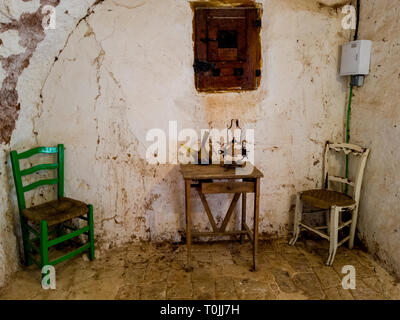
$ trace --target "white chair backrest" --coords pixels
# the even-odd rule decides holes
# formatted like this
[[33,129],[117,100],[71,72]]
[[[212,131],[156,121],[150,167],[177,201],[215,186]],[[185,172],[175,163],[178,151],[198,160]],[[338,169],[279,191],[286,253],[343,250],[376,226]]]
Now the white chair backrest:
[[[344,143],[333,143],[327,142],[326,147],[324,161],[324,173],[325,185],[328,190],[330,186],[329,183],[332,182],[342,183],[343,184],[348,185],[354,188],[354,194],[353,198],[358,206],[360,195],[362,182],[367,159],[370,151],[369,149],[360,147],[356,145]],[[331,175],[329,173],[329,157],[331,151],[338,152],[342,152],[346,155],[351,155],[360,157],[360,159],[354,181],[351,181],[349,178]]]

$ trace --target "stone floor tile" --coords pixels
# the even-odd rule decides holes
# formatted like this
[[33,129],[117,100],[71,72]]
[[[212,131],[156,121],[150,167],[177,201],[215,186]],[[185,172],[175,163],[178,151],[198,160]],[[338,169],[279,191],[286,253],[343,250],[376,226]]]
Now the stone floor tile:
[[352,290],[346,290],[341,287],[343,286],[339,286],[335,287],[332,287],[328,289],[325,290],[326,298],[326,299],[331,300],[354,300],[354,298],[351,293]]
[[213,280],[214,282],[216,275],[216,271],[212,268],[194,268],[194,269],[191,273],[192,281],[204,281]]
[[157,267],[150,267],[145,270],[144,282],[157,282],[166,281],[168,277],[169,271],[168,269],[159,270]]
[[216,278],[215,283],[216,299],[221,300],[231,300],[238,299],[236,291],[234,286],[233,279],[229,277],[218,277],[220,278]]
[[190,282],[180,282],[176,283],[168,284],[167,293],[167,299],[176,300],[191,299],[193,295],[193,290],[192,283]]
[[276,282],[279,287],[280,291],[281,291],[285,293],[294,293],[298,291],[298,290],[294,284],[289,272],[279,269],[274,269],[272,272],[274,276]]
[[395,281],[387,279],[374,277],[368,277],[370,278],[366,278],[362,279],[363,283],[367,286],[385,297],[385,298],[393,300],[400,300],[400,283],[396,283]]
[[318,267],[314,267],[313,270],[314,272],[317,276],[322,285],[322,287],[326,289],[339,286],[340,285],[342,280],[339,276],[335,269],[329,266],[322,266]]
[[292,268],[298,272],[312,272],[311,266],[308,261],[304,255],[298,252],[295,253],[283,254],[283,258],[287,261]]
[[[186,246],[167,243],[134,243],[99,252],[95,261],[88,261],[87,256],[79,256],[64,262],[56,266],[56,290],[44,290],[41,286],[41,272],[36,266],[24,267],[12,277],[8,285],[0,289],[0,299],[225,299],[271,299],[400,299],[400,284],[370,255],[358,249],[350,250],[345,247],[339,248],[333,267],[326,267],[325,262],[328,252],[327,241],[302,240],[298,242],[295,247],[289,246],[286,238],[277,240],[260,241],[257,271],[251,270],[252,256],[251,245],[247,240],[242,246],[238,241],[226,242],[197,243],[193,245],[193,271],[186,272],[187,255]],[[342,269],[343,265],[353,265],[356,270],[356,290],[345,290],[341,287]]]
[[360,300],[385,300],[385,297],[381,294],[372,288],[365,284],[366,283],[362,280],[358,279],[356,282],[356,289],[351,291],[351,292],[355,299]]
[[261,300],[265,299],[266,294],[269,293],[270,289],[269,285],[266,283],[249,279],[235,279],[234,284],[239,299],[244,300]]
[[138,286],[132,285],[127,285],[120,287],[115,298],[115,299],[120,300],[136,300],[140,298],[140,289]]
[[193,299],[208,300],[215,300],[216,295],[215,294],[215,279],[203,279],[199,280],[193,280]]
[[108,278],[104,278],[100,280],[96,280],[90,279],[75,284],[69,289],[69,293],[67,299],[72,300],[109,300],[114,299],[117,294],[122,282],[121,280],[115,281],[117,279]]
[[145,285],[141,285],[140,288],[140,299],[145,300],[162,300],[167,298],[167,283],[165,282],[153,282],[151,283],[146,283]]
[[68,298],[69,294],[69,292],[64,290],[58,289],[57,288],[53,290],[48,289],[48,290],[41,289],[36,296],[31,299],[33,300],[64,300]]
[[314,273],[297,273],[293,278],[293,282],[297,288],[298,288],[303,291],[306,295],[312,299],[322,299],[324,298],[324,294],[321,287],[320,283],[317,277]]
[[121,267],[125,266],[125,264],[127,253],[127,249],[125,245],[123,248],[118,248],[105,251],[102,251],[99,258],[96,258],[99,260],[103,262],[108,265],[112,266]]
[[146,268],[141,267],[139,268],[131,268],[127,267],[124,272],[122,276],[123,282],[126,285],[141,285],[144,281],[146,273]]
[[184,270],[170,270],[169,275],[168,273],[167,281],[169,284],[172,283],[187,283],[191,282],[191,272],[188,272]]
[[192,258],[197,261],[202,262],[211,262],[212,260],[212,258],[210,252],[198,251],[195,250],[192,254]]

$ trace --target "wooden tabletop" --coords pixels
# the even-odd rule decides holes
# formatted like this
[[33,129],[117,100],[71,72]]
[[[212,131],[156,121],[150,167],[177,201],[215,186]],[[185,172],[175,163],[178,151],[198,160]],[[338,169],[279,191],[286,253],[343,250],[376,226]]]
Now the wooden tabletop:
[[218,164],[204,165],[189,164],[185,165],[181,165],[181,172],[184,179],[198,180],[207,179],[238,179],[255,178],[259,178],[263,177],[263,173],[250,163],[247,163],[246,166],[246,171],[241,173],[245,168],[241,168],[241,170],[237,170],[234,168],[226,168]]

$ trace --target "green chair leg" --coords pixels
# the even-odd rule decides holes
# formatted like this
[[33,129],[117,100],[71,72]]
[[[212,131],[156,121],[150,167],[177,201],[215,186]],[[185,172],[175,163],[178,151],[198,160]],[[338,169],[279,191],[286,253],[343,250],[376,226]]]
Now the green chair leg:
[[[59,237],[63,236],[64,234],[64,225],[63,223],[59,225],[58,224],[56,231],[56,236]],[[59,244],[54,247],[58,250],[62,250],[65,246],[65,243],[63,242]]]
[[29,241],[30,237],[29,235],[29,231],[25,224],[28,222],[24,219],[21,219],[21,225],[22,235],[24,250],[24,261],[26,266],[30,266],[32,264],[32,260],[30,254],[29,254],[31,251],[31,246]]
[[[49,261],[48,258],[48,229],[47,222],[43,220],[41,221],[40,222],[40,254],[41,262],[40,260],[41,267],[48,265]],[[42,279],[48,274],[42,274]],[[48,283],[50,286],[50,280],[49,278]]]
[[49,260],[48,259],[48,231],[47,222],[43,220],[41,221],[40,222],[40,254],[41,262],[40,260],[41,267],[48,265]]
[[88,205],[89,210],[88,212],[88,216],[89,234],[88,232],[90,245],[89,252],[89,258],[92,262],[95,258],[95,254],[94,237],[93,217],[93,207],[92,205]]

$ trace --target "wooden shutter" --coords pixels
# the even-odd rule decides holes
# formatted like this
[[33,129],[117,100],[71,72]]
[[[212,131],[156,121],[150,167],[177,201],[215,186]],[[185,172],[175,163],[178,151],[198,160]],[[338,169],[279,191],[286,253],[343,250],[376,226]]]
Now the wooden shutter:
[[260,31],[259,9],[255,8],[196,8],[195,13],[195,43],[194,47],[195,53],[195,61],[194,65],[195,73],[196,88],[200,91],[241,90],[253,90],[258,88],[260,77],[260,44],[259,29]]

